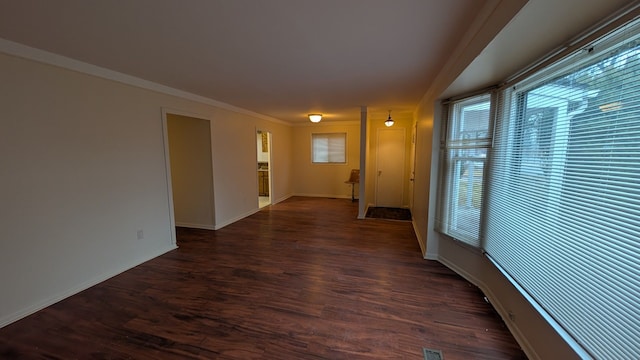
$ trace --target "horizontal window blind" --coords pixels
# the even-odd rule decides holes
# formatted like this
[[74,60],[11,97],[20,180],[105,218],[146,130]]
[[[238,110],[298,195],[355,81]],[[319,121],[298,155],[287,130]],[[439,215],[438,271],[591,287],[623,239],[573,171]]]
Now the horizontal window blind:
[[588,51],[573,57],[535,81],[526,82],[501,92],[489,174],[484,247],[489,256],[511,276],[587,353],[598,359],[640,359],[640,43],[637,39],[637,25],[630,25]]
[[346,133],[314,133],[312,136],[312,163],[346,163]]

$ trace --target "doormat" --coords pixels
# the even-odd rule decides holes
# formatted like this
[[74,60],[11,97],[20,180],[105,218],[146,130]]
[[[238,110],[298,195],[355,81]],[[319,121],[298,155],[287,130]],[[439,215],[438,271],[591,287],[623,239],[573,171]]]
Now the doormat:
[[443,357],[441,351],[424,348],[423,347],[424,359],[427,360],[443,360]]
[[409,209],[403,208],[379,207],[371,207],[367,209],[366,218],[374,218],[394,220],[409,221],[411,220],[411,213]]

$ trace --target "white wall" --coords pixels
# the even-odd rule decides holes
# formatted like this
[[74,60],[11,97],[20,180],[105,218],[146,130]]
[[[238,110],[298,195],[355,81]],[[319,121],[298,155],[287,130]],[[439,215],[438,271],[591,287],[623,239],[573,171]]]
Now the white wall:
[[[293,132],[293,145],[295,149],[292,159],[293,159],[295,195],[308,196],[351,198],[351,185],[344,182],[349,178],[352,169],[359,169],[360,153],[360,121],[342,123],[334,122],[323,122],[305,125],[295,126]],[[347,133],[347,164],[313,164],[311,157],[311,139],[312,133]],[[360,114],[354,113],[355,118]],[[358,189],[356,185],[356,198]]]
[[[275,199],[283,199],[291,195],[291,128],[280,123],[186,98],[153,91],[58,67],[0,53],[0,106],[3,111],[0,135],[0,197],[2,205],[0,212],[0,327],[174,248],[169,206],[170,202],[165,157],[162,108],[171,109],[202,115],[212,121],[215,198],[215,225],[219,227],[258,210],[257,195],[255,134],[258,127],[272,132],[274,156],[273,173]],[[140,229],[144,238],[137,238]]]
[[257,129],[267,132],[271,132],[272,149],[271,176],[273,194],[271,194],[272,202],[276,203],[289,197],[293,194],[291,165],[292,146],[291,141],[291,127],[283,124],[257,119],[252,119],[248,116],[223,109],[216,118],[212,131],[215,213],[216,230],[258,211],[258,184],[256,138]]

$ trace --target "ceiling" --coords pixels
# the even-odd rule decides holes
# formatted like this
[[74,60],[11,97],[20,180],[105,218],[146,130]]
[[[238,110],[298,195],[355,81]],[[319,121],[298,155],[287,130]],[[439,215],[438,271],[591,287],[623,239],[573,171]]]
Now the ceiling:
[[535,61],[568,43],[578,35],[614,14],[625,9],[637,8],[640,2],[636,0],[529,0],[519,13],[515,15],[509,23],[483,50],[466,68],[440,97],[445,98],[452,96],[498,84],[520,71]]
[[390,109],[395,117],[410,116],[427,87],[474,15],[485,0],[270,0],[266,1],[250,0],[145,0],[123,1],[49,0],[1,0],[0,5],[0,37],[13,41],[189,92],[289,122],[308,122],[305,115],[316,111],[325,114],[325,120],[359,120],[361,104],[385,117]]
[[[390,109],[395,119],[410,119],[419,101],[436,78],[487,3],[497,3],[493,0],[194,0],[187,1],[167,0],[98,1],[75,0],[0,0],[0,38],[16,42],[185,91],[291,123],[307,123],[306,113],[325,113],[325,121],[359,120],[360,105],[367,105],[372,119],[385,119]],[[502,31],[447,91],[459,92],[502,79],[549,49],[549,41],[574,34],[627,0],[531,0],[509,25],[513,31]],[[532,32],[544,37],[528,48],[518,36]],[[495,67],[500,54],[517,54],[508,66]],[[526,15],[533,10],[544,15],[539,20]],[[544,14],[560,4],[561,11]],[[576,14],[573,9],[578,4],[582,11]]]

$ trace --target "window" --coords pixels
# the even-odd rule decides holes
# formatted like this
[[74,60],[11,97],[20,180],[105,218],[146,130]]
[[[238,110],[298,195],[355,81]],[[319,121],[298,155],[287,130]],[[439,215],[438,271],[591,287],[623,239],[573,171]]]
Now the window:
[[506,90],[500,96],[494,141],[488,169],[486,212],[483,216],[484,248],[490,258],[518,284],[524,291],[588,356],[600,359],[640,358],[640,191],[640,43],[636,30],[626,29],[595,45],[594,50],[579,53],[552,68]]
[[446,123],[441,142],[441,173],[436,225],[438,230],[456,239],[481,248],[581,356],[602,359],[640,359],[640,195],[640,19],[598,41],[592,48],[579,52],[517,84],[511,84],[493,96],[485,95],[451,102],[444,107]]
[[437,217],[438,230],[473,246],[480,246],[480,219],[482,205],[484,181],[484,172],[488,149],[491,143],[490,128],[490,95],[484,95],[448,104],[448,119],[443,142],[441,146],[444,168],[441,186],[445,201],[441,201]]
[[329,163],[346,164],[346,133],[312,133],[312,163]]

